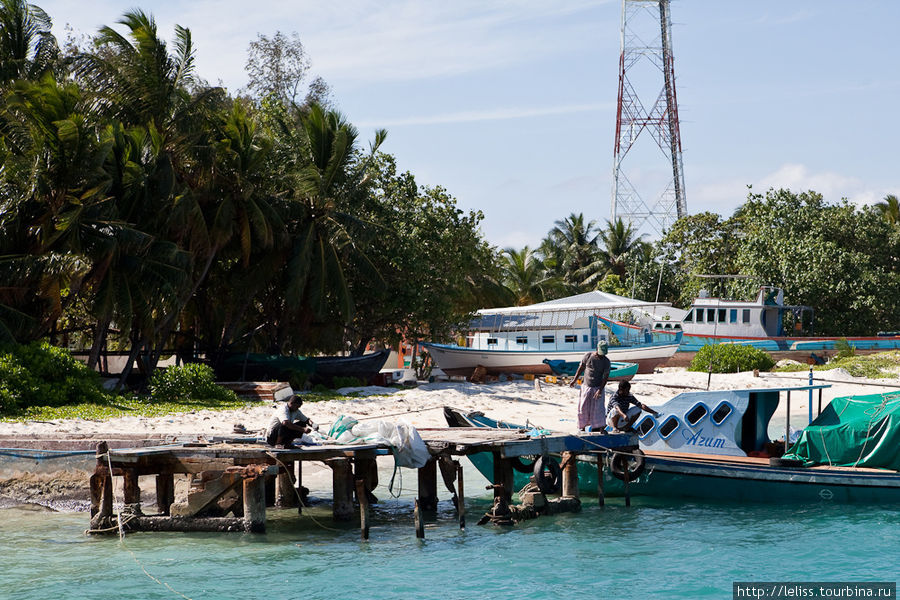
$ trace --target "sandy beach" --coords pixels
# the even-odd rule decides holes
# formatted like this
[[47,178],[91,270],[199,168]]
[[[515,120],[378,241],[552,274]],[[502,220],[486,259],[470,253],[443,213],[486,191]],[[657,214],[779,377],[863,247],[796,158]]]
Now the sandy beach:
[[[441,408],[448,406],[467,411],[481,411],[493,418],[516,424],[529,424],[556,431],[575,432],[578,390],[564,385],[516,381],[483,384],[451,381],[421,384],[407,389],[371,387],[339,390],[348,395],[343,399],[304,403],[303,411],[324,430],[341,415],[352,416],[358,420],[403,418],[418,428],[446,427]],[[156,418],[128,417],[102,421],[77,419],[53,421],[0,422],[0,436],[21,436],[50,437],[56,434],[106,435],[110,434],[196,436],[200,438],[232,435],[234,424],[241,424],[251,433],[263,431],[271,418],[272,406],[265,402],[257,406],[231,411],[199,411]],[[679,393],[694,390],[717,389],[742,389],[774,386],[785,387],[803,385],[809,380],[805,373],[760,373],[712,374],[689,372],[681,368],[664,368],[651,375],[637,375],[632,381],[632,393],[640,400],[650,406],[658,407]],[[816,374],[832,386],[822,393],[823,407],[834,397],[882,393],[900,389],[900,378],[873,380],[853,377],[841,368]],[[791,405],[792,423],[797,416],[797,426],[803,426],[808,412],[808,393],[793,394]],[[773,418],[773,423],[784,423],[784,414],[780,410]],[[814,393],[814,414],[818,407],[818,395]]]

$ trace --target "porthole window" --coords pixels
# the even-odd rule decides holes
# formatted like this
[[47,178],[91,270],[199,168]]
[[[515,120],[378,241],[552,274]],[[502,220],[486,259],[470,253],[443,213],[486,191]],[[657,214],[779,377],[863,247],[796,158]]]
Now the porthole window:
[[674,415],[670,415],[663,421],[659,427],[659,433],[661,438],[666,439],[672,435],[680,426],[680,421]]
[[657,425],[656,420],[650,415],[646,415],[636,424],[635,428],[640,440],[648,435]]
[[731,415],[734,410],[733,406],[724,400],[715,410],[712,415],[711,420],[715,425],[720,425]]
[[689,426],[693,427],[697,425],[702,419],[708,415],[709,411],[708,407],[700,401],[685,414],[685,420]]

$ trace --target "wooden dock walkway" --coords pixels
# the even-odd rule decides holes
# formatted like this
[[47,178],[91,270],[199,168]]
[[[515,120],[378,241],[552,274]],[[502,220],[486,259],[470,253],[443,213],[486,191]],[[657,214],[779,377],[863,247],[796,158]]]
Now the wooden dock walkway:
[[[368,538],[368,501],[377,481],[376,457],[391,455],[391,448],[384,445],[329,445],[279,449],[257,443],[254,438],[218,438],[209,443],[188,443],[124,449],[110,449],[105,442],[97,445],[96,467],[91,479],[91,533],[112,533],[130,531],[265,531],[267,505],[302,509],[305,499],[302,477],[303,462],[322,461],[332,470],[333,495],[332,512],[335,520],[346,521],[354,519],[356,496],[363,538]],[[491,452],[494,463],[494,509],[496,523],[564,510],[577,510],[580,505],[575,455],[603,453],[604,449],[626,449],[638,446],[634,435],[587,433],[572,435],[557,433],[535,436],[524,430],[456,428],[418,429],[431,457],[418,471],[418,491],[414,513],[417,535],[424,536],[422,512],[437,511],[438,472],[453,496],[461,528],[465,526],[465,512],[463,470],[457,458],[483,452]],[[550,500],[536,486],[520,497],[530,508],[524,512],[509,506],[513,496],[513,469],[522,456],[546,457],[550,455],[562,456],[560,497]],[[155,476],[157,514],[144,514],[139,477]],[[192,477],[186,502],[175,503],[175,475]],[[122,506],[119,515],[113,512],[113,477],[123,478]],[[602,471],[604,461],[598,460],[598,469]]]

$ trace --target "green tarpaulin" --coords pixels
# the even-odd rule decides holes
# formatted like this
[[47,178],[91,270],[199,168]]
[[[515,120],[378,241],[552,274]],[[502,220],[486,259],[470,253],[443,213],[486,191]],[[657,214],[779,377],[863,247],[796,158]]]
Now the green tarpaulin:
[[797,443],[792,446],[785,458],[804,460],[812,464],[882,468],[900,471],[900,392],[835,398],[826,408],[802,433]]

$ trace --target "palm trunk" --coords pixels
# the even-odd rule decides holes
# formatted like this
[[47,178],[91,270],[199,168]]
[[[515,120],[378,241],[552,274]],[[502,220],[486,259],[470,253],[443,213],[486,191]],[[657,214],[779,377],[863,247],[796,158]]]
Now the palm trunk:
[[111,321],[111,317],[105,316],[98,321],[92,345],[87,364],[90,369],[96,370],[102,349],[105,345],[108,334],[109,325]]

